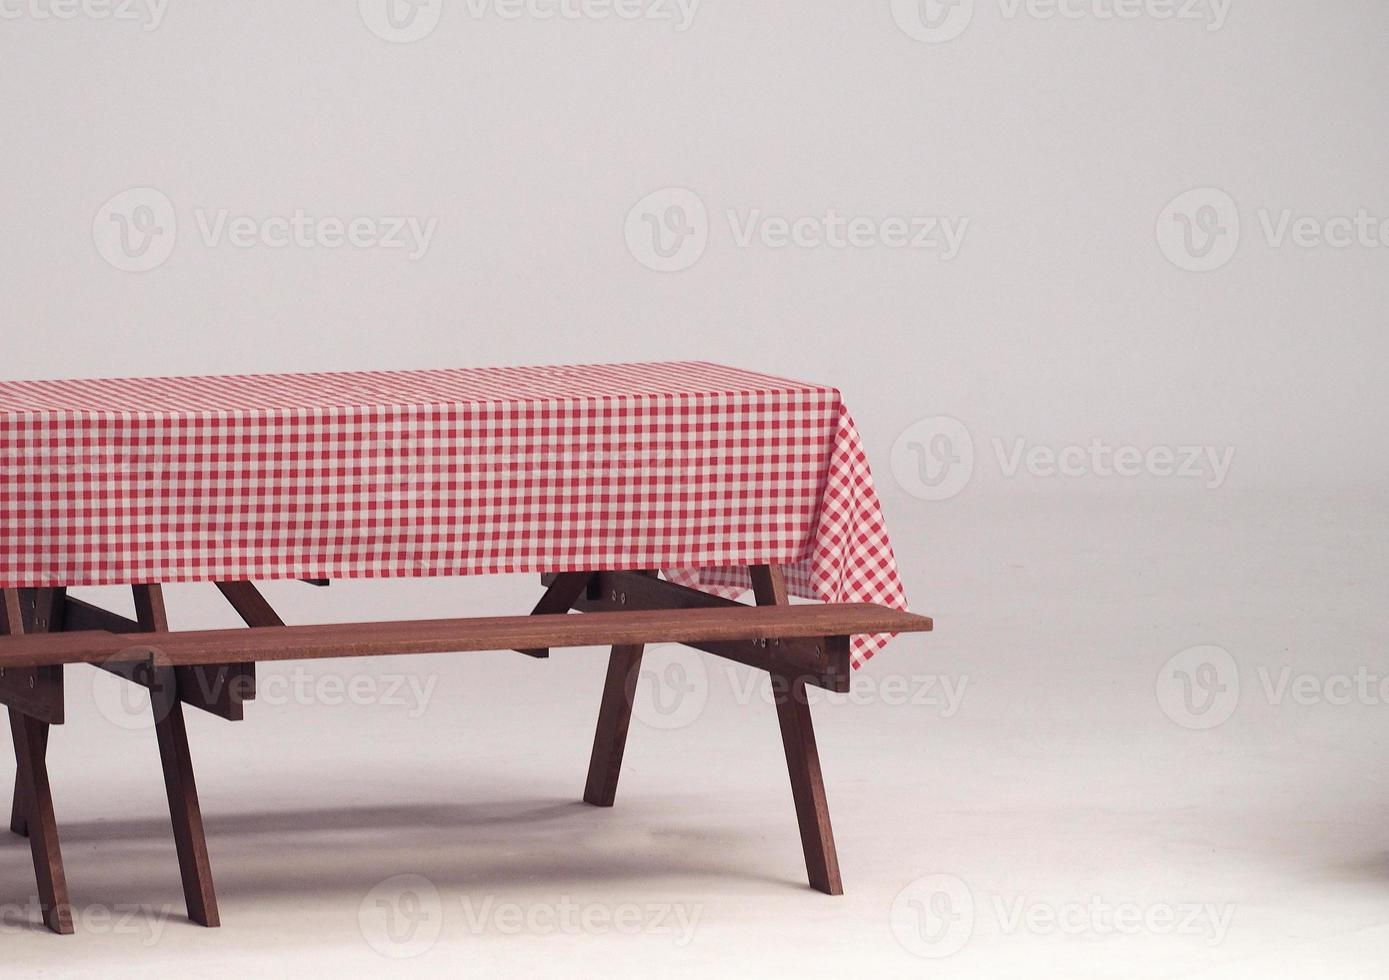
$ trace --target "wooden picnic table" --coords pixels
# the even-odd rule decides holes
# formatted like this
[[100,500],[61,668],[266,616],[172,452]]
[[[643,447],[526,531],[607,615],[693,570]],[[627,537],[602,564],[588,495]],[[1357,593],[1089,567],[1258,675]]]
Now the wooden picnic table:
[[[290,375],[0,382],[0,701],[8,707],[17,763],[11,829],[30,838],[44,920],[57,933],[73,931],[46,759],[51,726],[64,723],[64,670],[87,663],[149,689],[189,917],[210,927],[219,919],[183,713],[185,704],[239,722],[255,692],[256,662],[506,649],[544,658],[552,647],[611,646],[584,797],[591,805],[612,806],[643,652],[649,643],[681,643],[770,673],[810,883],[832,895],[842,887],[806,693],[808,685],[846,692],[850,675],[894,634],[931,629],[931,620],[908,612],[859,437],[836,390],[701,362]],[[257,580],[496,574],[538,572],[545,590],[530,615],[286,626],[252,582]],[[213,582],[248,629],[170,632],[162,584]],[[92,585],[123,585],[133,590],[136,618],[121,616],[68,593]],[[749,588],[756,605],[736,601]]]

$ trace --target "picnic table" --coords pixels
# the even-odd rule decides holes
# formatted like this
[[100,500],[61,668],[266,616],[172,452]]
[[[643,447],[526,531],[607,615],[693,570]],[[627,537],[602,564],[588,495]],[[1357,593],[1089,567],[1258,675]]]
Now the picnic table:
[[[0,382],[0,702],[8,707],[17,765],[11,829],[30,840],[44,920],[56,933],[73,931],[46,759],[51,726],[64,723],[64,669],[87,663],[149,689],[188,914],[209,927],[219,918],[183,712],[185,705],[239,722],[255,693],[256,662],[508,649],[542,659],[554,647],[611,647],[583,800],[599,807],[613,804],[643,651],[651,643],[681,643],[770,673],[810,884],[835,895],[842,887],[806,693],[807,685],[846,692],[850,676],[895,633],[928,630],[932,621],[908,612],[859,435],[836,389],[703,362],[237,376]],[[529,615],[286,626],[254,581],[484,575],[538,573],[544,591]],[[170,632],[162,584],[213,583],[248,628]],[[69,589],[100,585],[132,588],[134,619],[69,595]]]

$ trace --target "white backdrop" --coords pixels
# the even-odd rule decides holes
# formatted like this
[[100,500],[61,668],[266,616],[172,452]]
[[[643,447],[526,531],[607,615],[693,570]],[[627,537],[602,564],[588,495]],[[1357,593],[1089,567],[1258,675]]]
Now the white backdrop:
[[[1342,0],[1314,5],[1238,0],[1011,0],[777,4],[611,0],[396,0],[394,28],[384,2],[249,3],[5,0],[3,27],[5,232],[0,239],[7,377],[338,369],[708,357],[842,386],[884,478],[890,446],[913,421],[944,415],[960,420],[978,450],[970,491],[1207,485],[1211,478],[1168,477],[1161,457],[1130,479],[1103,479],[1103,450],[1201,447],[1233,458],[1221,487],[1366,485],[1389,472],[1375,445],[1385,396],[1389,138],[1383,4]],[[1048,478],[1045,463],[1010,468],[1021,439],[1025,449],[1101,445],[1100,464],[1072,455],[1074,478]],[[659,272],[652,227],[679,253]]]

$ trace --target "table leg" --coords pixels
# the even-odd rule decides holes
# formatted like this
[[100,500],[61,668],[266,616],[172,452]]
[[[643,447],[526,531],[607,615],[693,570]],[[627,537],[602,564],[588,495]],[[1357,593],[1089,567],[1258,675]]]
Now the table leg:
[[[188,915],[193,921],[208,927],[217,927],[220,923],[182,706],[178,693],[178,679],[172,667],[157,668],[150,680],[151,702]],[[143,628],[157,632],[167,631],[168,625],[162,593],[158,585],[134,586],[137,618]]]
[[776,705],[809,881],[813,888],[830,895],[842,895],[843,889],[824,785],[806,692],[805,680],[774,675],[771,679],[776,697]]
[[[61,628],[59,624],[54,624],[57,609],[61,604],[61,599],[56,598],[60,590],[48,589],[23,589],[17,591],[21,612],[21,620],[25,633],[46,631],[51,628]],[[24,784],[17,771],[14,789],[10,829],[19,836],[28,836],[27,825],[28,801]],[[39,753],[46,758],[50,724],[40,721]]]
[[45,760],[40,748],[42,723],[11,708],[9,714],[20,781],[25,787],[26,816],[25,823],[30,843],[42,913],[45,924],[55,933],[70,934],[74,931],[70,906]]
[[610,657],[583,798],[585,802],[595,806],[609,807],[613,805],[631,716],[633,702],[644,648],[640,645],[624,646],[613,646]]
[[[843,894],[842,884],[804,678],[772,673],[771,679],[809,881],[813,888],[831,895]],[[750,574],[757,603],[761,605],[786,605],[789,599],[782,571],[777,565],[751,567]]]
[[[9,718],[16,760],[15,804],[12,813],[11,827],[29,838],[43,920],[54,933],[71,934],[74,930],[46,764],[48,723],[10,706]],[[17,634],[25,632],[25,621],[17,589],[5,589],[0,607],[0,633]],[[46,621],[38,628],[47,629]],[[44,684],[35,689],[42,691]]]

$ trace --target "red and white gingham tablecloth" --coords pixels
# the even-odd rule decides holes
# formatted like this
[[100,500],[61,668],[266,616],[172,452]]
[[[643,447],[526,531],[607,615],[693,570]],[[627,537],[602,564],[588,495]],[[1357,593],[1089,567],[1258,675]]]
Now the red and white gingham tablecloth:
[[[837,390],[701,362],[143,379],[0,382],[0,587],[32,587],[299,578],[338,578],[660,568],[673,580],[733,596],[747,587],[747,564],[784,563],[793,594],[829,602],[871,601],[905,609],[905,601],[861,442]],[[853,642],[855,667],[871,656],[888,637],[863,635]]]

